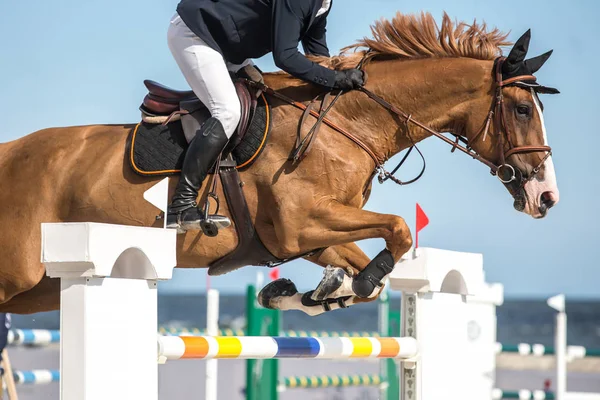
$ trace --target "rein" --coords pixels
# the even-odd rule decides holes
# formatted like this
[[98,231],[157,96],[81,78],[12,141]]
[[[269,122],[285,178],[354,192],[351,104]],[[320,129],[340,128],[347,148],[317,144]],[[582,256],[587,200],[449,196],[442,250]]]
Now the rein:
[[[534,75],[522,75],[503,80],[501,68],[505,58],[501,56],[495,60],[494,72],[495,78],[494,87],[495,95],[487,117],[482,128],[475,136],[471,142],[475,141],[482,136],[485,142],[491,124],[494,123],[494,130],[498,136],[498,150],[500,161],[498,165],[480,155],[474,151],[469,141],[458,135],[454,141],[416,120],[376,94],[363,87],[357,89],[387,110],[401,119],[407,125],[411,123],[452,146],[451,152],[458,150],[489,167],[492,175],[496,175],[502,183],[508,184],[516,180],[521,188],[538,174],[544,162],[551,156],[552,152],[550,146],[514,146],[505,119],[505,110],[502,89],[510,85],[524,86],[523,81],[537,81]],[[380,184],[389,179],[400,185],[410,184],[418,180],[423,174],[425,170],[425,160],[423,155],[413,142],[408,129],[407,134],[413,144],[400,162],[391,173],[385,170],[383,166],[384,160],[380,160],[371,149],[355,136],[326,117],[327,114],[344,91],[339,91],[323,112],[323,107],[332,93],[327,94],[323,99],[319,112],[312,109],[315,98],[308,106],[284,95],[261,83],[248,81],[250,85],[299,109],[304,111],[298,129],[298,136],[295,148],[290,159],[297,163],[306,156],[317,133],[322,123],[326,125],[345,136],[366,152],[375,163],[375,168]],[[512,166],[506,163],[506,159],[515,154],[531,153],[534,152],[548,152],[539,164],[533,169],[531,174],[526,178]],[[413,147],[417,149],[423,160],[423,168],[417,177],[405,182],[401,181],[393,175],[405,162]],[[303,124],[309,114],[318,119],[307,134],[302,140],[300,133]],[[365,58],[358,64],[361,69]]]

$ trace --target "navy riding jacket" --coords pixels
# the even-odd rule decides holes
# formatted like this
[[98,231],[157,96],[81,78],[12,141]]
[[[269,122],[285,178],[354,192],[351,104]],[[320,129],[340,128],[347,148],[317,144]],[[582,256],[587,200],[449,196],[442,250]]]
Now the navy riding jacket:
[[188,27],[209,46],[222,54],[225,60],[238,65],[248,58],[258,58],[272,51],[275,64],[281,69],[298,78],[332,88],[334,83],[334,71],[312,62],[298,51],[298,45],[301,41],[305,54],[329,56],[326,40],[326,19],[330,9],[320,17],[315,17],[322,5],[322,0],[181,0],[177,8],[177,12]]

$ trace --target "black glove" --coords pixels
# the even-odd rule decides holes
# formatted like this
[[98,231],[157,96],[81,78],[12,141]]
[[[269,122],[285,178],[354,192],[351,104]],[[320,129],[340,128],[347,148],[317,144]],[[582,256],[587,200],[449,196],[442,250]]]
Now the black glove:
[[364,75],[362,71],[358,69],[345,69],[347,70],[336,71],[335,74],[334,89],[348,90],[357,89],[364,85]]

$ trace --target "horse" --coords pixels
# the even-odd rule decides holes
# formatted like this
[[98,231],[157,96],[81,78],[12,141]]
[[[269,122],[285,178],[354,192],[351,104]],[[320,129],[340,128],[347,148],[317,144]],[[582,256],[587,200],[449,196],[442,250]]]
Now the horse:
[[[271,109],[271,133],[259,158],[248,168],[240,171],[243,191],[256,232],[267,250],[279,260],[301,257],[326,268],[323,280],[315,290],[301,295],[290,280],[278,280],[264,287],[258,300],[265,306],[284,310],[297,309],[312,315],[376,298],[395,263],[412,248],[412,235],[402,216],[364,211],[374,178],[399,181],[382,167],[386,160],[429,137],[436,137],[487,166],[513,196],[515,209],[536,218],[543,218],[560,199],[538,94],[559,92],[538,83],[534,75],[551,53],[525,60],[531,32],[524,34],[504,58],[502,48],[511,45],[505,33],[482,24],[455,23],[444,13],[440,27],[430,14],[408,15],[398,13],[391,19],[381,19],[371,26],[373,35],[343,49],[338,56],[314,60],[336,69],[359,66],[367,74],[365,89],[339,93],[326,115],[312,112],[311,120],[322,122],[319,134],[312,137],[311,149],[300,161],[289,158],[295,147],[298,123],[303,113],[298,104],[308,105],[315,97],[323,96],[322,89],[281,72],[265,74],[264,78]],[[41,226],[43,222],[96,222],[160,228],[156,208],[143,200],[143,194],[161,178],[136,175],[126,159],[125,144],[136,124],[57,127],[40,130],[13,141],[0,144],[1,225],[5,227],[0,234],[0,311],[24,314],[59,309],[60,281],[47,277],[40,261]],[[213,238],[193,229],[177,236],[177,268],[204,268],[233,251],[239,240],[234,229],[225,229]],[[387,246],[372,261],[354,242],[372,238],[383,238]],[[209,179],[201,190],[202,197],[208,192]],[[227,205],[222,205],[222,214],[231,216]],[[170,179],[171,196],[177,179]]]

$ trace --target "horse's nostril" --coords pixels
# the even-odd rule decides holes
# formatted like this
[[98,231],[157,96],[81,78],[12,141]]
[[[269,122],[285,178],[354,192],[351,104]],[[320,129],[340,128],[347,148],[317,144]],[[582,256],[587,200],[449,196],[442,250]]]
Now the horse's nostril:
[[541,196],[541,203],[543,204],[548,208],[549,208],[553,207],[556,203],[554,194],[551,192],[543,192]]

